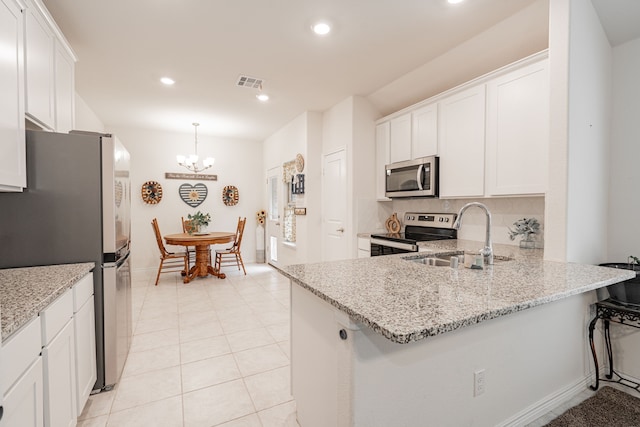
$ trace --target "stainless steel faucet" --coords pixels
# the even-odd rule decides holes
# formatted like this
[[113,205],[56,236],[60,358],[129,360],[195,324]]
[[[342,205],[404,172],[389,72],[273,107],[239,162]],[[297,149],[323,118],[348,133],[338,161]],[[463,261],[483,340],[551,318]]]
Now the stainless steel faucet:
[[494,263],[494,259],[491,238],[491,214],[487,206],[481,203],[477,202],[472,202],[466,204],[461,208],[453,225],[453,229],[459,230],[461,226],[461,221],[463,213],[470,207],[475,206],[482,208],[485,212],[486,216],[486,224],[485,247],[479,252],[484,258],[484,263],[487,265],[491,265]]

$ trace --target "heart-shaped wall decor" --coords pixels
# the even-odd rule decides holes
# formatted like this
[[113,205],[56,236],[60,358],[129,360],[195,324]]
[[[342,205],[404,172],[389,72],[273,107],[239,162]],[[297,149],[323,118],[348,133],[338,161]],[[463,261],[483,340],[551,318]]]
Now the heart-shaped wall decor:
[[186,183],[179,186],[179,193],[182,200],[187,204],[192,207],[196,207],[200,205],[206,198],[208,193],[208,189],[204,184],[200,183],[193,185]]

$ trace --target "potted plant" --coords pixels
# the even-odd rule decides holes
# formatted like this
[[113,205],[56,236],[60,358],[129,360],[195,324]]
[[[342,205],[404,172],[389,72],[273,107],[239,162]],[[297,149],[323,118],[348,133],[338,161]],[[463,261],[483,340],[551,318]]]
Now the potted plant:
[[521,248],[536,248],[536,242],[534,236],[540,233],[540,224],[536,218],[524,218],[519,220],[518,220],[513,224],[514,228],[513,229],[509,228],[509,234],[510,240],[515,240],[516,236],[522,236],[520,243]]
[[188,214],[188,222],[189,224],[187,228],[189,234],[193,234],[195,232],[200,232],[203,228],[208,226],[210,221],[211,221],[211,217],[209,213],[205,214],[199,211],[193,214]]

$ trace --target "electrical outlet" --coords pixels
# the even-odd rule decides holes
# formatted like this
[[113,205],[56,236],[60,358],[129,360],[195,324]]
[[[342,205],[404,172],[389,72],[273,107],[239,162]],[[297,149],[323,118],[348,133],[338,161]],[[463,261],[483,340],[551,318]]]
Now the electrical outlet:
[[484,368],[474,372],[474,397],[480,396],[480,395],[484,394],[486,386],[485,377],[485,372]]

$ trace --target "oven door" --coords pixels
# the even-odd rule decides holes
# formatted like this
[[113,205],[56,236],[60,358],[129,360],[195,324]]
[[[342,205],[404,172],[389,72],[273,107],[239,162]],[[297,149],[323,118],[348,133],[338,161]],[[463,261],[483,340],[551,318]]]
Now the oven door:
[[386,166],[385,177],[385,195],[390,198],[409,197],[436,197],[438,194],[438,157],[432,156],[408,161],[391,164]]
[[397,242],[384,239],[374,238],[373,237],[370,239],[371,249],[371,256],[377,256],[399,254],[404,253],[417,252],[418,248],[416,244]]

